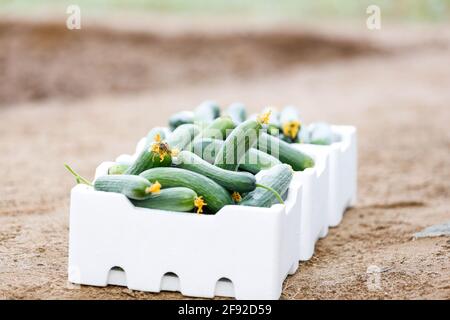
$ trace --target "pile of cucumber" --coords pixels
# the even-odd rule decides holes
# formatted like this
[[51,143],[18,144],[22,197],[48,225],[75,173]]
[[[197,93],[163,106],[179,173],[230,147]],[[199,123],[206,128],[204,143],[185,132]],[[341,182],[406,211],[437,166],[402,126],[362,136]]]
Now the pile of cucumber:
[[294,148],[291,144],[303,141],[325,144],[333,142],[326,129],[327,124],[316,124],[305,129],[301,126],[295,107],[286,107],[280,113],[273,110],[264,110],[262,114],[247,118],[246,107],[241,103],[231,104],[221,117],[221,110],[218,104],[212,101],[205,101],[192,111],[182,111],[169,118],[169,130],[161,127],[154,128],[147,134],[145,147],[133,162],[128,164],[116,164],[109,168],[108,175],[97,178],[93,184],[77,174],[68,166],[69,171],[76,176],[77,182],[92,185],[95,190],[125,194],[136,207],[185,212],[215,214],[224,206],[233,204],[260,207],[269,207],[276,203],[283,203],[293,176],[293,171],[302,171],[315,165],[312,158]]
[[[315,122],[308,125],[303,125],[297,108],[293,106],[285,106],[280,112],[273,108],[271,108],[272,112],[271,120],[268,126],[268,134],[275,136],[288,143],[302,143],[322,145],[329,145],[337,140],[333,135],[331,127],[327,122]],[[252,115],[254,119],[257,115]]]

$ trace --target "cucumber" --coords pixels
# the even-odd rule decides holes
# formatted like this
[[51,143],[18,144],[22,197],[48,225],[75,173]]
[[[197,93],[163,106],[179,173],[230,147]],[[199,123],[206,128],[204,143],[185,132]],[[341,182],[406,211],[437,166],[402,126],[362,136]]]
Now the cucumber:
[[205,123],[209,123],[220,116],[220,106],[214,101],[203,101],[199,106],[198,105],[194,111],[194,118],[195,122]]
[[138,200],[142,200],[150,196],[152,191],[152,184],[148,180],[144,178],[139,176],[122,174],[123,175],[109,175],[98,177],[94,182],[94,189],[98,191],[112,192],[121,193],[131,199]]
[[239,125],[231,132],[218,152],[215,159],[214,165],[227,170],[236,171],[238,168],[241,161],[247,152],[258,140],[259,131],[262,127],[262,123],[266,123],[270,114],[263,114],[264,119],[251,120],[247,120]]
[[163,127],[155,127],[148,132],[146,139],[146,147],[149,147],[154,141],[155,143],[155,139],[159,133],[159,135],[160,139],[163,140],[166,138],[165,133],[166,133],[166,129]]
[[309,143],[313,144],[322,145],[330,145],[333,141],[333,133],[330,125],[326,123],[322,122],[315,122],[317,123],[313,123],[308,126],[309,136]]
[[[262,170],[271,168],[273,166],[281,163],[278,159],[266,153],[261,151],[254,148],[250,148],[239,165],[239,169],[245,171],[255,174]],[[215,160],[215,156],[218,151],[223,146],[223,141],[215,139],[202,139],[200,140],[195,140],[193,144],[193,152],[203,159],[209,163],[213,164]]]
[[288,143],[276,137],[270,135],[262,131],[256,145],[257,149],[267,153],[279,159],[283,163],[288,164],[292,166],[293,170],[298,171],[302,171],[307,168],[314,167],[314,160],[309,156],[294,148]]
[[188,188],[180,187],[176,187],[174,188],[162,189],[159,193],[151,194],[147,199],[143,200],[132,200],[131,202],[136,206],[145,208],[165,210],[182,212],[186,212],[190,211],[194,209],[194,202],[198,195],[192,190]]
[[149,147],[144,148],[134,162],[124,173],[130,175],[137,175],[146,170],[151,168],[158,167],[165,167],[170,166],[172,162],[171,151],[167,143],[161,142],[155,142]]
[[230,104],[226,111],[226,114],[231,118],[235,125],[238,125],[246,120],[247,117],[246,108],[244,104],[239,102],[235,102],[235,103]]
[[177,166],[181,168],[201,174],[213,180],[223,187],[231,191],[244,192],[248,192],[254,190],[256,181],[255,177],[251,174],[246,172],[235,172],[222,169],[209,163],[190,151],[181,151],[177,157]]
[[169,119],[169,126],[171,130],[174,130],[178,127],[184,124],[192,124],[194,121],[194,113],[190,111],[182,111],[172,115]]
[[287,122],[293,121],[295,120],[300,121],[300,119],[297,107],[291,105],[287,105],[289,106],[284,107],[281,113],[280,114],[280,124],[282,125]]
[[292,168],[288,165],[284,164],[279,164],[266,171],[261,178],[257,180],[258,185],[265,186],[266,188],[259,187],[254,190],[243,197],[239,204],[239,205],[259,207],[269,207],[280,201],[273,191],[275,191],[279,194],[285,194],[288,189],[293,176]]
[[308,127],[309,126],[302,126],[300,132],[298,136],[298,143],[302,143],[309,144],[310,142],[310,133]]
[[215,139],[224,140],[235,127],[233,121],[228,117],[219,117],[209,124],[204,127],[201,131],[194,139],[191,143],[187,145],[184,149],[189,151],[193,151],[194,146],[194,142],[204,139],[208,139],[211,138]]
[[190,143],[194,138],[196,136],[201,132],[198,126],[193,124],[183,124],[173,131],[166,139],[167,144],[168,144],[170,149],[172,150],[176,149],[180,151],[190,144]]
[[201,133],[196,136],[195,139],[210,138],[222,140],[225,140],[226,138],[231,132],[235,127],[233,120],[229,117],[219,117],[213,121],[202,130]]
[[267,133],[273,136],[279,137],[282,136],[280,128],[276,125],[271,123],[269,123],[267,127]]
[[196,192],[199,197],[203,197],[206,203],[206,211],[213,214],[220,210],[224,206],[233,204],[231,197],[227,190],[214,181],[198,173],[183,169],[170,167],[170,168],[161,168],[156,168],[150,169],[141,173],[140,176],[151,182],[157,181],[166,188],[179,187],[185,187],[191,189]]
[[297,142],[299,138],[298,138],[301,128],[301,124],[298,112],[295,106],[286,106],[281,113],[280,117],[280,121],[282,129],[283,135],[284,140],[288,142]]
[[214,164],[215,158],[217,153],[221,148],[224,142],[221,140],[209,138],[203,138],[201,139],[195,139],[193,142],[191,151],[200,157],[204,160],[211,164]]
[[270,155],[255,148],[251,148],[247,153],[244,158],[244,160],[240,162],[239,169],[242,170],[247,171],[251,173],[256,174],[260,171],[269,169],[276,165],[281,164],[281,161],[274,157]]
[[108,174],[111,175],[116,175],[123,174],[130,166],[126,164],[116,164],[112,166],[108,169]]

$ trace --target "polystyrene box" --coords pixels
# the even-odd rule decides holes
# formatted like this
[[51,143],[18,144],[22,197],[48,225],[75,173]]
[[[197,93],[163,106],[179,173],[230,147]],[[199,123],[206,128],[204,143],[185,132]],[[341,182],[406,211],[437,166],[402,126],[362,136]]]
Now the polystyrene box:
[[[341,126],[333,125],[332,129],[336,142],[328,146],[307,144],[293,144],[294,147],[314,158],[316,166],[294,174],[293,182],[297,181],[303,185],[302,204],[298,232],[299,244],[299,260],[304,261],[308,260],[312,257],[317,240],[327,235],[329,226],[337,226],[340,222],[347,207],[354,204],[356,200],[357,178],[357,161],[356,128],[352,126]],[[135,154],[131,156],[121,156],[125,162],[135,159],[145,146],[146,139],[142,138],[137,144]]]
[[[328,232],[329,212],[330,208],[329,187],[330,176],[329,171],[331,148],[316,145],[300,144],[293,144],[294,147],[314,158],[316,165],[301,172],[295,172],[292,183],[298,183],[303,186],[302,201],[302,205],[301,209],[298,213],[300,217],[300,223],[297,229],[299,245],[299,260],[304,261],[308,260],[313,256],[315,245],[318,239],[325,236]],[[146,138],[144,137],[137,144],[135,153],[131,156],[121,155],[116,162],[130,162],[136,158],[143,149],[146,143]]]
[[[173,212],[135,207],[123,194],[95,191],[91,186],[77,185],[71,190],[69,256],[69,282],[97,286],[116,285],[126,286],[130,289],[153,292],[167,291],[180,291],[183,295],[201,297],[226,296],[242,299],[278,299],[281,294],[283,282],[288,274],[292,274],[297,270],[299,249],[298,232],[299,220],[302,207],[302,185],[297,181],[290,186],[285,205],[277,204],[269,208],[262,208],[231,205],[223,207],[216,215]],[[96,176],[104,175],[113,163],[105,162],[97,168]]]
[[312,145],[294,145],[294,147],[307,154],[315,160],[315,166],[300,172],[294,172],[293,183],[298,183],[303,186],[302,201],[302,205],[301,209],[298,213],[300,216],[300,223],[298,227],[299,255],[299,260],[304,261],[308,260],[313,256],[315,245],[318,239],[326,236],[328,232],[329,200],[329,150]]
[[328,225],[332,227],[337,226],[341,221],[345,210],[356,203],[357,191],[357,131],[355,127],[351,126],[341,126],[333,125],[332,129],[337,141],[332,144],[327,146],[323,146],[303,144],[296,144],[295,146],[306,152],[309,151],[315,152],[318,150],[323,150],[329,154],[329,196]]

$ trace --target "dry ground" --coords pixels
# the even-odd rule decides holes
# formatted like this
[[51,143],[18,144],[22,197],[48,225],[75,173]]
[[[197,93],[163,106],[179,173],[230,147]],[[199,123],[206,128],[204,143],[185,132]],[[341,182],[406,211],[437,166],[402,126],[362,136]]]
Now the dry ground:
[[[132,151],[138,139],[154,126],[163,124],[169,115],[175,111],[193,106],[205,99],[213,98],[225,104],[238,100],[244,101],[255,110],[264,105],[292,103],[299,105],[306,122],[323,119],[333,123],[357,125],[359,137],[359,200],[357,206],[347,212],[341,225],[331,230],[326,238],[318,242],[315,256],[285,281],[282,298],[289,299],[408,299],[427,298],[450,299],[450,237],[412,240],[412,234],[427,226],[450,220],[450,39],[447,26],[435,26],[414,33],[406,26],[383,30],[368,39],[365,32],[348,29],[328,30],[312,33],[298,27],[289,29],[232,31],[213,34],[197,29],[181,34],[166,34],[146,30],[118,32],[108,28],[83,29],[84,35],[70,36],[53,26],[6,22],[0,25],[0,162],[3,169],[0,190],[0,298],[25,299],[83,299],[134,298],[149,299],[184,298],[178,293],[153,294],[134,292],[119,287],[97,288],[90,287],[72,288],[66,284],[69,191],[74,181],[61,165],[66,161],[86,176],[91,177],[98,163]],[[380,290],[368,291],[366,270],[371,264],[383,268]]]

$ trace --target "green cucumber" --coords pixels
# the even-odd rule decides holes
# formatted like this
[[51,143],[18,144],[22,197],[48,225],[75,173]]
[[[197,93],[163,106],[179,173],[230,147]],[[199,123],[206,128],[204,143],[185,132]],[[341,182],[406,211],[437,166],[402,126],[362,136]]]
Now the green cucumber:
[[308,127],[309,126],[302,126],[298,137],[298,143],[302,143],[309,144],[310,142],[310,133]]
[[193,151],[194,143],[199,140],[213,138],[213,139],[224,140],[235,127],[234,122],[228,117],[219,117],[209,124],[204,127],[198,135],[194,138],[192,142],[187,145],[184,149],[189,151]]
[[191,142],[194,138],[196,136],[201,132],[198,126],[193,124],[183,124],[174,130],[166,139],[166,141],[169,146],[171,150],[176,149],[180,151],[187,147]]
[[191,151],[200,157],[204,160],[213,165],[215,160],[216,155],[223,145],[223,141],[221,140],[209,138],[204,138],[200,139],[195,139],[193,142]]
[[130,175],[137,175],[146,170],[151,168],[158,167],[165,167],[170,166],[172,162],[171,151],[167,143],[161,142],[154,142],[150,147],[146,146],[141,152],[137,158],[134,162],[124,173]]
[[282,136],[280,128],[276,125],[272,123],[269,123],[267,126],[267,133],[268,133],[273,136],[279,137],[281,134]]
[[202,130],[201,133],[196,136],[195,139],[210,138],[222,140],[225,140],[226,138],[235,127],[234,123],[230,117],[219,117],[213,121]]
[[214,165],[227,170],[236,171],[238,168],[241,161],[247,152],[258,140],[259,131],[262,127],[261,121],[257,120],[247,120],[239,125],[231,132],[218,152],[215,159]]
[[246,108],[244,104],[239,102],[235,102],[235,103],[230,104],[226,111],[226,114],[231,117],[232,121],[237,125],[245,121],[247,117]]
[[129,175],[123,174],[121,175],[107,175],[99,177],[94,181],[94,189],[98,191],[121,193],[131,199],[138,200],[143,200],[151,195],[151,188],[152,184],[146,179],[142,177],[134,175]]
[[260,171],[269,169],[276,165],[281,164],[281,161],[274,157],[270,155],[255,148],[251,148],[247,153],[244,158],[239,165],[239,169],[250,172],[256,175]]
[[213,214],[217,212],[224,206],[233,204],[231,197],[227,190],[214,181],[198,173],[183,169],[170,167],[171,168],[156,168],[150,169],[141,173],[140,176],[152,182],[158,181],[164,188],[181,187],[185,187],[191,189],[196,192],[199,197],[202,196],[206,203],[206,209],[208,212]]
[[280,114],[280,124],[282,125],[287,122],[294,121],[300,121],[298,110],[295,106],[289,105],[285,107],[284,107],[281,113]]
[[108,169],[108,174],[111,175],[116,175],[123,174],[130,166],[126,164],[116,164],[112,166]]
[[292,166],[293,170],[298,171],[302,171],[306,169],[314,166],[314,160],[307,155],[291,146],[290,144],[276,137],[270,135],[262,131],[256,145],[257,149],[267,153],[279,159],[283,163],[288,164]]
[[313,123],[308,126],[309,136],[309,143],[313,144],[322,145],[330,145],[333,141],[333,133],[330,125],[324,122],[315,122],[317,123]]
[[[254,148],[250,148],[239,165],[239,169],[245,171],[255,174],[262,170],[268,169],[276,165],[281,163],[278,159],[266,153],[261,151]],[[200,140],[195,140],[193,144],[193,152],[203,159],[209,163],[213,164],[215,160],[215,156],[222,146],[223,145],[223,141],[215,139],[202,139]]]
[[195,208],[194,204],[197,194],[192,190],[188,188],[180,187],[174,187],[176,188],[161,189],[159,193],[155,193],[150,195],[151,196],[144,200],[133,200],[131,201],[135,206],[140,207],[152,209],[167,210],[171,211],[186,212],[191,211]]
[[181,168],[201,174],[211,179],[230,191],[247,192],[254,190],[256,181],[255,177],[251,174],[247,172],[235,172],[222,169],[209,163],[190,151],[181,151],[177,157],[177,166]]
[[158,134],[159,134],[160,139],[163,140],[165,139],[165,132],[166,132],[164,127],[155,127],[148,132],[146,139],[146,147],[149,147],[155,140]]
[[259,207],[270,207],[274,204],[280,202],[279,195],[285,194],[288,189],[293,176],[292,168],[288,165],[284,164],[280,164],[273,167],[263,174],[261,178],[257,180],[257,188],[243,197],[239,204],[239,205]]
[[301,130],[301,123],[297,109],[293,106],[286,106],[281,113],[280,118],[280,122],[282,130],[282,134],[283,140],[291,143],[299,141],[299,134]]
[[194,121],[194,113],[190,111],[182,111],[172,115],[169,119],[169,126],[171,130],[174,130],[178,127],[184,124],[192,124]]
[[220,106],[214,101],[205,101],[198,105],[194,111],[194,118],[195,122],[205,123],[209,123],[220,116]]

